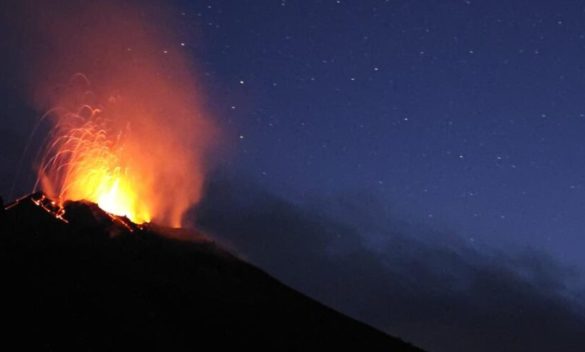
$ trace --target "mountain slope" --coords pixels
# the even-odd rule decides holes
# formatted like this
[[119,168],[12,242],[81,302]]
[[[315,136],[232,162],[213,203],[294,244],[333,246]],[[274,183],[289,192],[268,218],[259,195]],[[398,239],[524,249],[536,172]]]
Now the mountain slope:
[[330,309],[285,286],[261,271],[225,251],[201,234],[151,226],[137,226],[123,218],[110,216],[93,204],[85,202],[70,202],[61,210],[42,194],[35,194],[8,205],[0,215],[0,272],[3,282],[0,294],[0,303],[2,326],[0,343],[17,343],[21,346],[55,350],[74,347],[83,350],[96,350],[130,348],[192,350],[211,344],[217,347],[250,347],[262,350],[303,350],[359,347],[365,350],[416,351],[420,350]]

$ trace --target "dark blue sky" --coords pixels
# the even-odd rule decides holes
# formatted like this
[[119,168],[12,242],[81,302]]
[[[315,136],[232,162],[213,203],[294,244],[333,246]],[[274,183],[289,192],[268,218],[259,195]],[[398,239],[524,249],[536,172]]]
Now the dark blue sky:
[[452,229],[469,241],[498,247],[529,246],[552,252],[554,256],[585,268],[583,258],[585,218],[585,143],[585,4],[578,1],[328,1],[227,1],[185,2],[179,6],[186,50],[190,50],[205,72],[210,103],[236,149],[229,162],[280,194],[302,201],[307,195],[357,191],[371,193],[403,215],[442,229]]

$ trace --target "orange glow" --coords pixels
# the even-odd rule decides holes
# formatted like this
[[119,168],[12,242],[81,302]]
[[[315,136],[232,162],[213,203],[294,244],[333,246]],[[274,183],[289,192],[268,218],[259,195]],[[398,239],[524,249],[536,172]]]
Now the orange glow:
[[150,214],[145,205],[140,207],[139,200],[130,183],[120,176],[116,176],[113,181],[100,183],[97,187],[99,196],[98,195],[97,203],[101,208],[113,214],[129,217],[134,223],[141,223],[150,221]]
[[178,45],[185,39],[178,39],[169,28],[169,19],[161,6],[150,7],[140,2],[134,7],[114,1],[101,1],[93,3],[70,2],[67,12],[58,13],[52,8],[40,9],[34,22],[39,25],[39,40],[52,50],[43,53],[37,65],[31,68],[34,102],[41,111],[47,111],[39,124],[51,123],[51,128],[36,165],[38,177],[36,187],[60,202],[85,199],[94,202],[110,213],[127,217],[137,223],[154,221],[162,225],[181,227],[184,213],[200,199],[206,168],[206,155],[217,136],[216,130],[202,107],[202,96],[193,67],[193,58],[188,57],[184,46]]
[[[101,110],[84,106],[80,114],[67,113],[60,117],[61,124],[57,125],[54,131],[55,135],[41,163],[39,174],[43,189],[49,190],[60,200],[88,200],[95,203],[104,210],[113,214],[127,217],[135,223],[150,222],[152,212],[148,194],[141,189],[138,177],[128,165],[125,160],[128,156],[124,154],[123,136],[119,136],[115,141],[111,139],[106,128],[107,121],[101,118]],[[82,116],[85,111],[87,116]]]

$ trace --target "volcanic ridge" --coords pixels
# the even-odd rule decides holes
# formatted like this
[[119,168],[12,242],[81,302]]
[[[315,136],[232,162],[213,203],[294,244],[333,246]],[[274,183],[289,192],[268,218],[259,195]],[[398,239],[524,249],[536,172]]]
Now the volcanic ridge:
[[422,351],[415,347],[337,312],[284,285],[221,247],[207,236],[192,230],[170,229],[150,224],[138,225],[125,218],[106,213],[93,203],[83,201],[67,202],[61,207],[40,192],[0,207],[0,272],[4,282],[0,294],[3,345],[14,344],[22,349],[62,350],[66,348],[81,350],[116,350],[124,348],[154,350],[195,350],[207,346],[249,348],[260,350],[306,350],[357,347],[363,350],[405,351]]

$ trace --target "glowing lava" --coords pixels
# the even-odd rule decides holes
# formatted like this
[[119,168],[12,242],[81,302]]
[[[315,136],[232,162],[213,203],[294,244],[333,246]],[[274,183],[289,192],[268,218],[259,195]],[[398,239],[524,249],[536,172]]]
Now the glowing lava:
[[114,167],[114,169],[88,169],[86,173],[77,176],[78,180],[74,183],[80,185],[77,189],[69,191],[65,198],[74,200],[81,199],[85,199],[97,203],[100,208],[110,213],[121,216],[125,216],[134,222],[140,224],[151,220],[150,212],[145,202],[141,202],[137,193],[129,176],[120,172],[120,167]]
[[135,223],[142,223],[151,221],[151,210],[148,205],[148,198],[146,194],[141,194],[137,176],[133,174],[126,160],[129,156],[124,153],[124,135],[117,134],[115,139],[111,137],[112,132],[108,128],[108,120],[101,117],[101,110],[84,105],[77,113],[63,113],[59,124],[55,127],[49,147],[42,160],[39,172],[39,180],[43,188],[47,190],[61,202],[65,200],[88,200],[94,202],[104,210],[113,214],[127,217]]
[[138,205],[138,199],[136,194],[132,189],[131,185],[123,179],[116,177],[113,181],[99,187],[103,192],[98,192],[99,196],[97,202],[98,206],[110,213],[127,217],[136,223],[146,222],[150,221],[150,215],[146,209],[142,209]]

